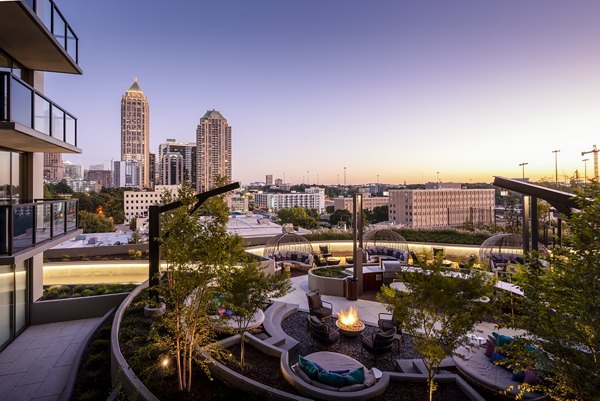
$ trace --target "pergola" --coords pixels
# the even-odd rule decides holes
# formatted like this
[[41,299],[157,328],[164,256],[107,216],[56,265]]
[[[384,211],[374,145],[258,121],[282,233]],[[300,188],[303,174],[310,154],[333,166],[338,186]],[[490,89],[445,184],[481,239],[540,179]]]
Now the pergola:
[[[523,207],[522,211],[523,223],[523,238],[522,245],[524,254],[528,254],[530,250],[539,251],[539,245],[537,199],[541,199],[547,202],[568,219],[572,213],[579,210],[579,206],[573,194],[541,186],[520,180],[495,176],[493,185],[501,188],[520,193],[523,199]],[[558,233],[559,242],[562,235],[562,219],[558,218]],[[531,218],[531,226],[529,221]]]

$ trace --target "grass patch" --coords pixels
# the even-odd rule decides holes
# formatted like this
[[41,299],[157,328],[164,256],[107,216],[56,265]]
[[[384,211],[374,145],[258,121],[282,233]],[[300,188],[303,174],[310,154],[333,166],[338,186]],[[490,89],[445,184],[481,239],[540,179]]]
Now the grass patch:
[[312,274],[323,277],[336,278],[345,278],[349,276],[343,273],[346,267],[336,266],[332,266],[330,267],[326,267],[312,270]]
[[85,285],[62,285],[44,286],[44,294],[40,300],[50,300],[81,297],[119,293],[130,292],[137,287],[137,284],[133,284],[107,284]]

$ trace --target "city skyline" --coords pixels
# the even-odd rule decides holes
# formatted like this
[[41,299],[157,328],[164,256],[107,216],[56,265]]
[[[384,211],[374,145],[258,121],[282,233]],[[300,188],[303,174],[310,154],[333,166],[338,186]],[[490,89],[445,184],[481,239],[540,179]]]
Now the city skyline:
[[[139,76],[154,107],[150,150],[154,152],[167,137],[183,142],[193,141],[196,122],[207,109],[219,109],[237,129],[233,149],[233,179],[245,182],[260,181],[266,173],[299,184],[308,170],[314,183],[335,184],[347,166],[347,184],[367,182],[414,183],[438,180],[461,182],[491,182],[493,175],[521,177],[520,163],[527,162],[526,177],[555,179],[554,150],[562,150],[558,155],[558,180],[571,176],[577,168],[583,179],[584,163],[580,154],[600,142],[600,78],[596,73],[600,65],[595,39],[600,33],[595,20],[600,4],[581,0],[576,7],[556,1],[470,3],[461,1],[450,3],[432,1],[407,4],[383,2],[365,7],[366,3],[331,2],[320,6],[317,16],[310,3],[234,2],[204,5],[185,3],[186,13],[179,7],[160,7],[158,2],[140,2],[88,4],[67,0],[60,4],[65,13],[78,16],[75,30],[103,57],[90,57],[83,48],[79,59],[86,76],[73,79],[48,73],[46,89],[60,104],[67,104],[79,119],[84,155],[68,159],[86,165],[117,160],[118,113],[113,104],[134,76]],[[135,13],[144,41],[108,40],[112,37],[126,37],[127,19]],[[219,16],[199,26],[192,17],[200,12]],[[156,59],[168,60],[176,69],[166,69]],[[100,28],[107,19],[113,23],[109,31]],[[81,94],[91,92],[95,95],[81,102]],[[263,150],[269,157],[256,157]],[[160,20],[162,30],[153,29]]]

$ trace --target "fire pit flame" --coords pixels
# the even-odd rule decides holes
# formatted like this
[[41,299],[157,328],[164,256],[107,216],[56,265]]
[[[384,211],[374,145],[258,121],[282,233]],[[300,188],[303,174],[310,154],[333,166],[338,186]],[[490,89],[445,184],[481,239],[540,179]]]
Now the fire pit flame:
[[346,311],[340,311],[338,315],[338,319],[336,322],[336,324],[344,334],[349,335],[358,335],[364,330],[365,326],[360,320],[356,309],[352,306]]

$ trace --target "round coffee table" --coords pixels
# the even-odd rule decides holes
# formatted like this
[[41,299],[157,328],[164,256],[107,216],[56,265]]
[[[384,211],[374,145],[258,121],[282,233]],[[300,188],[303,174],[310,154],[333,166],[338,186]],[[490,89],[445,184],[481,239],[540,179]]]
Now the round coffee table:
[[341,259],[336,257],[327,257],[326,260],[328,265],[339,265],[341,261]]

